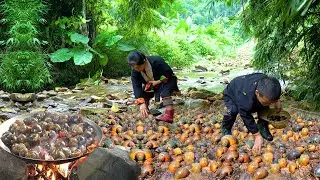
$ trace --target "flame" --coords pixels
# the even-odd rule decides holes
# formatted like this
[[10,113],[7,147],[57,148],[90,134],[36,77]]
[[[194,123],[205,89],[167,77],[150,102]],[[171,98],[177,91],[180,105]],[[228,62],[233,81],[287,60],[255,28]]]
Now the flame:
[[43,165],[39,164],[38,166],[38,170],[41,171],[43,170]]
[[87,147],[87,153],[90,153],[95,150],[98,146],[98,144],[94,143],[90,145]]
[[63,177],[67,177],[69,173],[69,165],[72,163],[66,163],[64,164],[56,165],[57,170]]
[[56,173],[52,173],[52,177],[51,180],[56,180]]
[[50,177],[52,175],[53,177],[54,174],[50,168],[48,171],[47,169],[46,176],[46,177]]
[[[34,168],[35,172],[36,173],[29,173],[33,170],[32,169],[30,166],[29,169],[28,177],[39,180],[51,180],[66,179],[68,178],[72,169],[76,167],[80,164],[84,162],[87,157],[88,156],[84,156],[79,159],[73,162],[66,163],[57,165],[55,164],[36,164],[35,166],[31,166]],[[95,146],[90,147],[95,150],[96,146]]]

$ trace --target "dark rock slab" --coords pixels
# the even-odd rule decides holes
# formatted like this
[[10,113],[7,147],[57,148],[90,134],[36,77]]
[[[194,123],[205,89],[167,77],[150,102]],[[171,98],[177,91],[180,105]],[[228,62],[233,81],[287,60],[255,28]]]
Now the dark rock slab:
[[76,179],[83,180],[133,180],[137,179],[140,174],[141,170],[139,166],[133,161],[129,159],[129,152],[118,148],[111,149],[99,148],[97,150],[90,154],[86,161],[79,166],[76,172],[78,178],[70,178],[74,180]]
[[8,153],[1,149],[0,150],[0,179],[3,180],[22,180],[24,179],[25,171],[25,162],[16,157]]

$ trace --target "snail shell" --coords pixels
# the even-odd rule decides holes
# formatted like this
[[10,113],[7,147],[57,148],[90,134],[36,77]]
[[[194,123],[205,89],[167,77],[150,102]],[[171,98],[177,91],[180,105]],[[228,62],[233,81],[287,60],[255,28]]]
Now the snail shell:
[[55,159],[65,159],[66,157],[67,156],[63,153],[64,152],[60,150],[56,150],[52,152],[52,157]]
[[34,124],[31,129],[31,133],[41,133],[42,131],[42,129],[40,125],[38,124]]
[[78,140],[79,145],[85,145],[86,143],[86,138],[84,136],[80,136],[79,135]]
[[28,138],[28,143],[30,143],[30,145],[36,145],[40,144],[40,135],[38,134],[31,134]]
[[27,137],[23,134],[21,134],[17,137],[17,141],[20,143],[25,143],[27,141]]
[[63,147],[62,150],[63,152],[67,158],[70,157],[72,152],[70,148],[66,147]]
[[37,123],[38,123],[38,119],[33,117],[28,117],[30,118],[26,118],[22,121],[26,124],[25,125],[29,126]]
[[31,150],[27,152],[26,156],[27,158],[36,159],[40,159],[40,157],[39,153],[38,153],[35,151]]

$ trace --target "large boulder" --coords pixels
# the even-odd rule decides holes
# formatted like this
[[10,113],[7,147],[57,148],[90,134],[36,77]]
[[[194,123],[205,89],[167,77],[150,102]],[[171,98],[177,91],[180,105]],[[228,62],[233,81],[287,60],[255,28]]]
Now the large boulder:
[[22,180],[24,179],[25,171],[25,166],[26,164],[20,159],[6,152],[0,148],[0,179],[7,180]]
[[129,152],[118,148],[111,149],[99,148],[89,155],[87,159],[83,163],[78,166],[77,171],[77,175],[79,180],[132,180],[137,179],[140,174],[141,170],[139,166],[133,161],[129,159]]

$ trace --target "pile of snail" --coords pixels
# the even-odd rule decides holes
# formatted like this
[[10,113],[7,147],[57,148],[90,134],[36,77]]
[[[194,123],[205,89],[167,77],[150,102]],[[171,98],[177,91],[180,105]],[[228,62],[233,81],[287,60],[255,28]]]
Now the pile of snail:
[[10,126],[9,130],[2,135],[1,140],[11,151],[13,153],[19,156],[39,160],[45,160],[49,161],[56,160],[62,160],[68,158],[78,157],[86,153],[89,147],[95,143],[94,140],[96,133],[91,125],[83,121],[82,116],[78,115],[73,115],[71,116],[46,112],[38,112],[24,119],[17,120]]
[[121,113],[113,113],[111,112],[106,115],[102,115],[95,120],[103,130],[104,134],[104,142],[103,146],[108,147],[112,145],[118,145],[130,148],[130,158],[141,165],[141,179],[152,179],[162,173],[166,178],[173,179],[190,178],[197,174],[206,175],[215,178],[226,178],[233,179],[237,176],[236,172],[246,173],[255,179],[262,179],[272,175],[278,175],[285,174],[300,177],[300,175],[313,178],[320,176],[320,170],[319,166],[320,160],[320,121],[313,119],[305,119],[297,115],[292,115],[291,123],[284,129],[276,129],[269,124],[270,130],[274,137],[272,142],[264,141],[261,153],[253,153],[251,150],[254,144],[254,136],[249,133],[239,118],[232,129],[232,135],[221,137],[221,121],[223,116],[213,108],[207,109],[197,109],[189,110],[178,108],[172,125],[156,122],[152,116],[145,119],[140,118],[137,114],[131,114],[127,112]]

